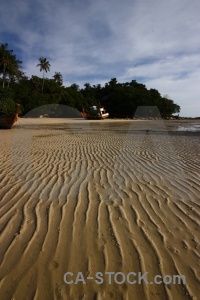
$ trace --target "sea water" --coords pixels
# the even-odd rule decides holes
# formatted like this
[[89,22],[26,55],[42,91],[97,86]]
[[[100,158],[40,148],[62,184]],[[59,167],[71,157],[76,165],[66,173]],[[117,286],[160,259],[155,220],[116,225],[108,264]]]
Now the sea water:
[[200,123],[196,123],[192,124],[186,124],[183,126],[184,125],[178,126],[177,130],[180,131],[187,131],[196,132],[200,132]]

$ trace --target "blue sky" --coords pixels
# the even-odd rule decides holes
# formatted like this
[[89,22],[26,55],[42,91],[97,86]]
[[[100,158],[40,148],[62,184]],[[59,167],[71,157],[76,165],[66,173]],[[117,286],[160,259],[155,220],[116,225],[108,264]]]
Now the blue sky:
[[167,95],[181,106],[181,116],[189,116],[193,117],[200,116],[200,0],[194,0],[117,0],[16,0],[0,0],[1,5],[0,16],[0,43],[8,43],[9,49],[13,49],[18,59],[23,60],[23,70],[27,76],[35,75],[42,76],[37,66],[38,58],[42,56],[47,58],[51,65],[51,71],[46,75],[50,78],[58,71],[63,75],[65,87],[75,83],[82,87],[84,83],[88,82],[92,84],[103,84],[115,76],[119,82],[126,82],[134,79],[146,85],[148,89],[155,88],[163,95]]

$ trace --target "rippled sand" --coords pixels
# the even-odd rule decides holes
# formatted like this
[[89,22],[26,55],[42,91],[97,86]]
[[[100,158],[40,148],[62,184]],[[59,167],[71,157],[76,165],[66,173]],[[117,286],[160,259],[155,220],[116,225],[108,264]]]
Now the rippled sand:
[[[199,155],[200,136],[198,132],[175,131],[180,122],[144,121],[98,121],[51,119],[22,119],[10,130],[0,130],[0,275],[1,283],[0,288],[2,300],[21,300],[34,299],[38,300],[69,299],[133,299],[199,299],[199,286],[200,282],[199,267],[200,255],[199,246],[200,196],[199,177],[200,172]],[[84,276],[95,276],[96,272],[148,273],[148,280],[152,282],[154,275],[186,275],[186,284],[149,284],[109,283],[106,276],[103,284],[98,284],[93,280],[86,280],[86,284],[79,283],[67,285],[62,278],[66,272],[73,272],[75,281],[76,274],[81,271]]]

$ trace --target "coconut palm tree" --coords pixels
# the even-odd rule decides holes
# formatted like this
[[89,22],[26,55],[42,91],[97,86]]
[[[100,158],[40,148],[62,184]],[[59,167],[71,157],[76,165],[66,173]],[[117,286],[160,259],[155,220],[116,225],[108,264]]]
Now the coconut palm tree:
[[12,52],[13,52],[12,50],[8,50],[8,45],[7,43],[5,44],[0,44],[0,73],[2,73],[3,77],[2,75],[3,81],[3,90],[5,86],[6,74],[8,67],[11,63],[12,59]]
[[40,67],[40,71],[43,71],[43,81],[42,88],[42,92],[43,94],[44,84],[44,73],[50,71],[50,66],[51,66],[49,62],[48,60],[47,62],[47,59],[43,57],[40,57],[39,59],[40,63],[36,66],[38,67],[38,66]]
[[23,73],[20,70],[22,62],[22,61],[17,60],[16,55],[13,54],[13,50],[8,50],[8,45],[7,43],[5,44],[0,44],[0,73],[2,73],[2,78],[3,88],[4,90],[6,78],[8,82],[8,86],[9,88],[9,84],[12,79],[19,78],[21,77]]

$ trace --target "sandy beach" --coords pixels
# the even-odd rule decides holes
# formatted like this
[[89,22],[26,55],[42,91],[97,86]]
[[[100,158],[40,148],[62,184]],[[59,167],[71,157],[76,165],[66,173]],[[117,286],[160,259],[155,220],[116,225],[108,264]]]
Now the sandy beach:
[[[27,119],[18,120],[11,130],[0,130],[0,286],[1,300],[28,300],[81,299],[85,300],[122,299],[128,300],[163,299],[179,300],[190,299],[199,299],[200,291],[200,204],[199,200],[200,190],[199,182],[200,166],[199,152],[200,132],[187,130],[189,126],[198,126],[197,121],[127,120],[112,120],[90,121],[79,119]],[[155,275],[164,276],[184,275],[186,279],[185,283],[154,283]],[[138,274],[147,272],[148,285],[145,281],[134,283],[130,283],[138,279]],[[101,283],[95,281],[97,271],[104,275]],[[82,280],[76,281],[77,273]],[[130,276],[128,281],[126,275],[135,272]],[[64,279],[75,282],[66,283]],[[107,272],[114,272],[110,276]]]

